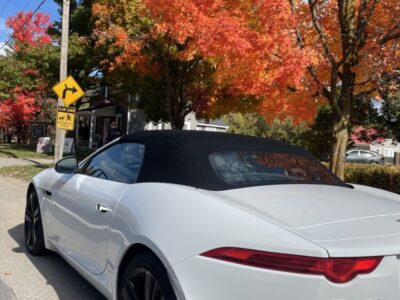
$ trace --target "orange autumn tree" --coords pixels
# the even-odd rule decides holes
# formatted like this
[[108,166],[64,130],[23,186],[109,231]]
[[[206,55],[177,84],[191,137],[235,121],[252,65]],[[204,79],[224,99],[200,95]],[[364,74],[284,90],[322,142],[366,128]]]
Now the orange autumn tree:
[[313,49],[313,60],[307,67],[308,77],[304,82],[310,84],[309,95],[316,99],[324,100],[330,105],[333,115],[333,128],[334,140],[331,152],[330,168],[340,177],[344,178],[344,168],[345,152],[348,141],[349,124],[355,102],[362,96],[372,98],[379,90],[379,85],[382,77],[393,72],[396,68],[400,68],[400,2],[396,0],[316,0],[302,1],[288,0],[291,4],[293,12],[299,20],[296,31],[298,44],[301,49]]
[[297,95],[310,90],[302,81],[306,67],[312,60],[307,47],[299,48],[296,41],[295,29],[297,24],[297,15],[292,13],[290,4],[287,0],[265,1],[213,0],[110,0],[98,0],[93,7],[93,12],[97,16],[96,31],[99,46],[107,47],[111,58],[103,62],[109,65],[110,71],[132,70],[142,77],[146,76],[157,82],[161,88],[163,101],[157,109],[164,109],[173,128],[183,128],[185,115],[194,110],[198,115],[211,117],[232,111],[242,111],[259,109],[267,115],[269,119],[291,115],[297,120],[313,119],[318,102],[298,97],[293,102],[291,96],[295,90]]

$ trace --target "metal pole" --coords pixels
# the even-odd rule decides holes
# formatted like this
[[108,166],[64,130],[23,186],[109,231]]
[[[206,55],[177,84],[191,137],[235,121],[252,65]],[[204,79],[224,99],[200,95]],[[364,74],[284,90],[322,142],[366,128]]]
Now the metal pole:
[[[62,23],[61,51],[60,64],[60,81],[64,80],[67,76],[68,51],[69,27],[70,0],[63,0]],[[63,150],[66,130],[62,129],[56,128],[55,147],[55,162],[56,162],[63,157]],[[58,106],[62,106],[64,105],[62,100],[58,98]]]

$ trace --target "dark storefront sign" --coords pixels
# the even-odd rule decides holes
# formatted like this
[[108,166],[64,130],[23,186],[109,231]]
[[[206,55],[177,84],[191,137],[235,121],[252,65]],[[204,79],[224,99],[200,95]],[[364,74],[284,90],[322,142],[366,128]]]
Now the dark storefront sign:
[[43,124],[32,124],[32,133],[34,141],[36,141],[41,137],[47,136],[46,135],[46,126]]

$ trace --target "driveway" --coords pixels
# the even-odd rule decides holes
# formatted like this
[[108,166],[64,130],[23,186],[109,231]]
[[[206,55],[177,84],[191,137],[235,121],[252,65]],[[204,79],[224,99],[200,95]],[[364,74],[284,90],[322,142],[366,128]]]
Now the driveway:
[[0,300],[17,299],[69,299],[97,299],[101,300],[105,298],[99,293],[84,279],[65,262],[59,255],[52,253],[42,257],[34,257],[27,254],[24,245],[23,222],[24,217],[25,193],[28,184],[24,181],[0,176],[0,287]]

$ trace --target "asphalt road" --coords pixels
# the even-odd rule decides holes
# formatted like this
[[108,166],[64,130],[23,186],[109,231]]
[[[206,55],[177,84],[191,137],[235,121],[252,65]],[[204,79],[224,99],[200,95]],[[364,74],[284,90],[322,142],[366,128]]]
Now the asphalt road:
[[0,300],[17,299],[44,299],[48,300],[57,299],[62,299],[66,300],[73,299],[95,299],[104,300],[105,298],[98,292],[81,276],[64,261],[59,255],[52,253],[42,257],[34,257],[28,254],[25,249],[24,242],[23,225],[26,189],[28,184],[24,181],[0,176]]

